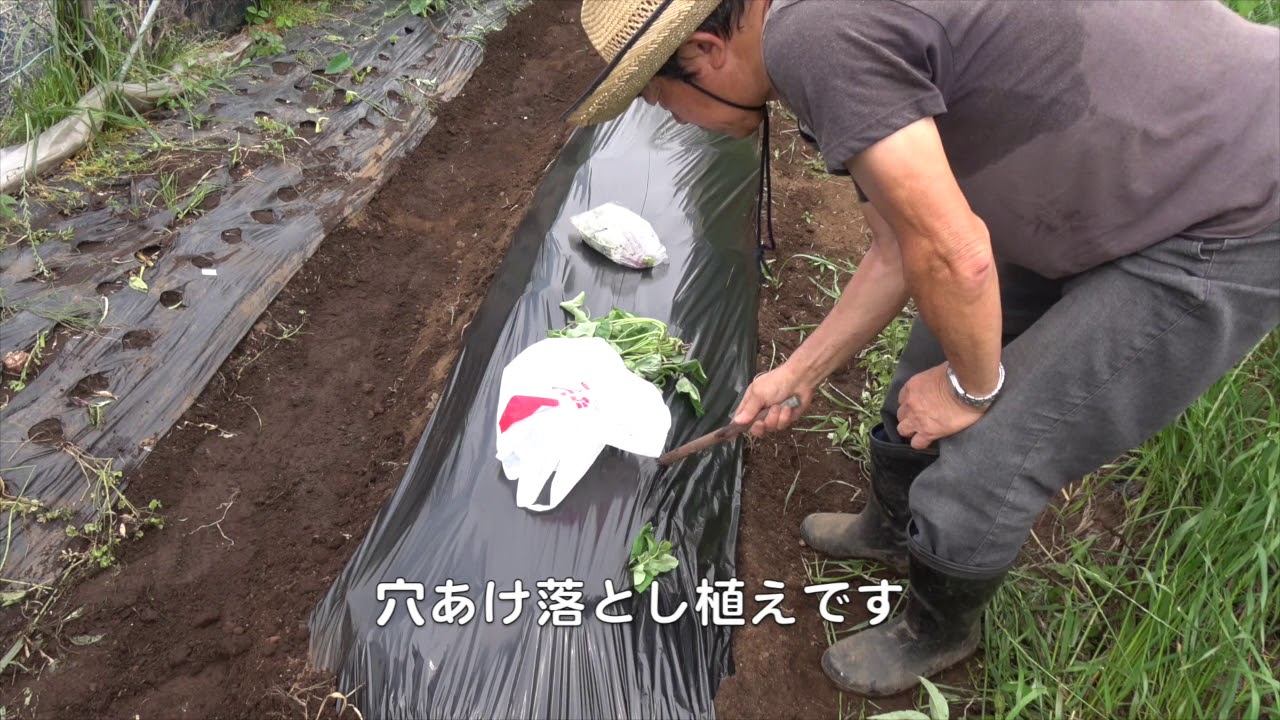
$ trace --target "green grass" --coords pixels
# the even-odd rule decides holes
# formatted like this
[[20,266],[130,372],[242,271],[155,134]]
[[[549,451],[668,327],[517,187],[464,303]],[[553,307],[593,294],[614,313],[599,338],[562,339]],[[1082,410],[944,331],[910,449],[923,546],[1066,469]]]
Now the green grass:
[[1280,0],[1222,0],[1226,5],[1242,16],[1254,22],[1271,25],[1280,25]]
[[[75,112],[76,103],[90,88],[117,78],[132,42],[125,28],[136,28],[140,20],[135,11],[121,4],[95,3],[94,16],[83,21],[72,19],[65,22],[39,21],[34,11],[26,16],[28,23],[24,30],[40,38],[48,38],[48,48],[35,58],[17,58],[18,66],[30,62],[32,71],[12,80],[6,89],[10,93],[11,105],[0,121],[0,143],[7,145],[26,141]],[[124,79],[129,82],[148,82],[171,77],[167,68],[176,62],[193,58],[208,49],[206,44],[174,32],[160,33],[154,47],[143,46]],[[135,112],[117,98],[111,98],[102,114],[110,127],[139,127],[145,124]],[[206,78],[201,64],[188,70],[188,82],[198,88]]]
[[[1085,718],[1280,717],[1280,468],[1280,332],[1275,332],[1166,430],[1127,456],[1062,494],[1068,500],[1056,508],[1054,537],[1034,537],[1027,547],[1030,553],[998,594],[987,614],[981,659],[973,664],[972,688],[943,688],[953,707],[984,717]],[[905,345],[910,317],[898,318],[858,359],[867,376],[863,389],[822,388],[835,410],[805,430],[827,433],[833,444],[856,460],[866,459],[865,432],[875,423],[897,356]],[[806,255],[807,277],[824,301],[834,299],[853,265]],[[869,578],[875,564],[816,560],[805,564],[811,583]],[[879,710],[870,701],[842,696],[840,718],[864,717]],[[1114,533],[1098,533],[1097,515],[1108,502],[1119,515]],[[1122,482],[1142,489],[1132,501],[1122,501],[1111,485]],[[922,689],[916,707],[930,704]],[[828,641],[837,640],[836,630],[828,626]],[[840,635],[862,628],[840,628]]]
[[[854,460],[865,460],[869,455],[868,438],[873,427],[880,422],[880,409],[896,368],[897,357],[906,343],[916,312],[909,304],[880,334],[875,340],[857,355],[855,362],[867,377],[862,390],[852,397],[848,392],[829,383],[822,386],[818,391],[840,412],[812,418],[813,423],[797,429],[804,432],[825,433],[833,446]],[[856,269],[852,263],[816,255],[798,254],[788,259],[788,263],[795,258],[809,264],[808,281],[819,293],[833,304],[839,298],[842,288]],[[815,326],[798,326],[783,329],[797,331],[804,335]]]
[[[1146,491],[1129,507],[1117,547],[1103,547],[1101,537],[1071,537],[1060,547],[1047,549],[1045,563],[1020,570],[993,603],[986,627],[984,674],[974,681],[1000,717],[1014,704],[1014,698],[1027,698],[1026,712],[1035,717],[1256,717],[1280,714],[1280,683],[1276,680],[1280,641],[1280,413],[1275,391],[1280,380],[1280,334],[1273,333],[1238,367],[1220,381],[1176,423],[1135,451],[1108,475],[1142,480]],[[1075,512],[1087,512],[1106,477],[1098,476],[1082,493]]]

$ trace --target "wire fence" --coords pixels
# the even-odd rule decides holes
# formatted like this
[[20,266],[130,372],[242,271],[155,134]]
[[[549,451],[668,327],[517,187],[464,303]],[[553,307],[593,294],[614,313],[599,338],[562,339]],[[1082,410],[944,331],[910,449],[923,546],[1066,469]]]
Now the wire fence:
[[0,0],[0,117],[8,111],[11,95],[9,91],[13,83],[30,81],[39,66],[40,57],[51,50],[52,6],[50,2],[26,0]]

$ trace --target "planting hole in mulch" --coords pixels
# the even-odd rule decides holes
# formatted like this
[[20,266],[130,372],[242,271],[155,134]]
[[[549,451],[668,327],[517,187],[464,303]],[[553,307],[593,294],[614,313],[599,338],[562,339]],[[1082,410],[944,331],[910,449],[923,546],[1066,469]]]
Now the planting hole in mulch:
[[69,398],[83,402],[87,402],[91,399],[98,393],[107,391],[109,387],[109,379],[106,373],[96,373],[85,377],[80,380],[69,393]]
[[154,341],[154,335],[151,330],[141,329],[127,331],[122,338],[122,347],[127,350],[132,350],[143,349],[151,345]]
[[121,280],[101,282],[96,287],[96,291],[98,295],[105,297],[109,296],[121,289],[125,286],[125,281]]
[[166,308],[175,310],[183,308],[183,295],[182,291],[176,290],[166,290],[161,293],[159,299],[160,304]]
[[29,429],[28,434],[29,439],[38,443],[52,445],[59,445],[65,442],[64,432],[62,422],[55,418],[50,418],[34,425]]

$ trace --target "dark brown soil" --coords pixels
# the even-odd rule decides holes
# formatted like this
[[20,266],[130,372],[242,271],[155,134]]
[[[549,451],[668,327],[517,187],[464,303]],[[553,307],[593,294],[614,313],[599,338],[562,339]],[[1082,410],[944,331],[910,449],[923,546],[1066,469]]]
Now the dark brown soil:
[[[125,549],[122,565],[93,577],[71,592],[59,611],[85,610],[61,629],[61,646],[47,650],[62,662],[37,676],[8,674],[0,698],[11,713],[47,718],[246,718],[318,716],[319,699],[334,688],[306,667],[308,617],[398,482],[456,358],[461,336],[544,171],[568,133],[557,117],[598,67],[577,24],[577,3],[539,1],[489,41],[487,57],[461,97],[441,108],[440,121],[368,208],[331,236],[285,289],[191,409],[133,478],[128,492],[135,502],[162,501],[168,526]],[[840,698],[819,667],[827,643],[815,596],[805,595],[805,560],[814,554],[799,545],[798,524],[808,511],[858,508],[863,481],[855,463],[830,450],[822,434],[790,433],[758,442],[750,451],[742,507],[739,573],[749,592],[762,592],[764,579],[784,581],[794,626],[750,625],[735,632],[736,676],[723,682],[716,709],[725,718],[838,718]],[[803,262],[787,259],[804,251],[848,259],[862,253],[864,234],[851,183],[812,174],[788,124],[781,121],[773,142],[782,151],[775,165],[780,288],[767,294],[761,308],[760,369],[793,350],[801,336],[779,328],[817,322],[829,305],[808,282]],[[861,377],[852,370],[835,380],[844,388],[859,389]],[[865,709],[908,707],[911,698],[894,698]],[[65,638],[100,635],[101,641],[79,648]],[[857,717],[863,706],[846,698],[845,712]],[[302,334],[284,340],[286,328],[302,324]],[[857,607],[852,624],[868,617]]]

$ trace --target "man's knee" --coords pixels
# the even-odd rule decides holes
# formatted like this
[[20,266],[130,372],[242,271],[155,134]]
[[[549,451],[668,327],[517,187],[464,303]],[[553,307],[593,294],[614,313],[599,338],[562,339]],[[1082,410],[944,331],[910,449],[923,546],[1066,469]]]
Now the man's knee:
[[1028,477],[1020,474],[1010,475],[1007,469],[1000,470],[992,464],[970,460],[959,462],[955,452],[943,447],[939,461],[923,473],[911,487],[909,503],[912,515],[912,541],[925,551],[959,569],[966,568],[976,571],[990,571],[1008,567],[1015,560],[1035,521],[1053,494]]

